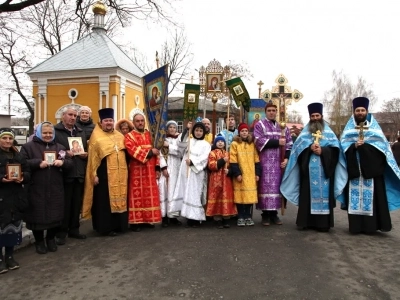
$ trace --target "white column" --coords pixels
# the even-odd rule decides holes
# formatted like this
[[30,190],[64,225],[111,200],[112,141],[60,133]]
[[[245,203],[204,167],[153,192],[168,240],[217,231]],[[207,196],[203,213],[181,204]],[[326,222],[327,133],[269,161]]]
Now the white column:
[[112,107],[114,110],[114,120],[116,121],[118,118],[117,111],[118,113],[118,96],[116,95],[112,95]]
[[47,111],[47,94],[42,95],[45,97],[43,98],[44,104],[44,113],[43,120],[46,121],[48,120]]
[[102,99],[103,95],[101,91],[99,95],[99,110],[102,109]]
[[38,123],[41,123],[42,121],[41,116],[42,118],[41,113],[41,108],[42,96],[40,93],[38,96]]
[[110,107],[109,102],[109,93],[108,92],[109,91],[105,92],[106,100],[106,108],[109,108]]

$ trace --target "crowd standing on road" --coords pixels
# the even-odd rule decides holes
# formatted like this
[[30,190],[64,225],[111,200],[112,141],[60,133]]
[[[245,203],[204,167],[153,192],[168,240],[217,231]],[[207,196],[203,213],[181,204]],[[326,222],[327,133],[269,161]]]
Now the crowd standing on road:
[[[400,171],[398,165],[399,141],[390,147],[374,117],[368,111],[369,99],[362,97],[353,99],[353,112],[339,139],[323,119],[323,104],[313,103],[308,106],[310,120],[294,142],[287,127],[281,127],[276,118],[279,109],[270,101],[265,108],[266,118],[254,123],[254,134],[249,132],[249,126],[241,122],[237,128],[234,114],[226,117],[227,128],[218,135],[212,135],[210,119],[195,123],[189,122],[181,134],[177,132],[178,124],[172,119],[166,123],[166,137],[161,149],[154,148],[150,133],[146,128],[146,115],[138,108],[131,119],[115,122],[113,109],[107,108],[99,110],[100,123],[93,123],[91,108],[83,105],[78,112],[72,105],[64,109],[61,122],[55,125],[45,122],[39,124],[31,141],[23,145],[20,153],[13,145],[14,135],[10,128],[0,128],[0,274],[20,268],[12,249],[21,242],[22,221],[34,232],[36,253],[54,252],[70,238],[85,240],[86,236],[79,231],[79,218],[92,219],[93,229],[99,234],[113,237],[130,229],[137,232],[145,228],[154,228],[159,222],[164,227],[182,225],[178,217],[186,218],[186,227],[196,228],[209,218],[218,229],[230,228],[232,217],[236,217],[236,226],[241,227],[253,227],[253,205],[261,212],[263,226],[284,224],[278,215],[279,209],[284,210],[287,201],[298,206],[296,225],[302,230],[313,229],[327,233],[334,225],[334,208],[338,200],[342,209],[347,211],[350,233],[368,233],[379,231],[386,232],[392,229],[390,211],[400,208]],[[82,150],[77,153],[72,152],[71,139],[80,141]]]

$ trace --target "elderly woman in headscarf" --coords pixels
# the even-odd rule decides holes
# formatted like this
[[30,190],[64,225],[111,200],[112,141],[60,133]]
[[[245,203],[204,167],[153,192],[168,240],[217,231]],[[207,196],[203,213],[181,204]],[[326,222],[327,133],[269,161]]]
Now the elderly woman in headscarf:
[[115,129],[124,135],[125,135],[134,129],[134,126],[132,122],[126,119],[120,119],[115,125]]
[[[29,208],[26,212],[24,218],[28,229],[32,230],[35,240],[36,253],[41,254],[57,251],[57,246],[55,240],[55,236],[58,231],[64,216],[64,195],[63,174],[64,170],[73,167],[72,159],[67,156],[65,147],[55,142],[55,132],[53,124],[49,122],[42,122],[38,127],[35,136],[32,141],[22,146],[21,153],[27,161],[31,171],[31,184],[28,197],[29,204]],[[46,238],[44,236],[45,229],[47,231]]]
[[[29,168],[24,158],[13,145],[14,139],[14,132],[9,128],[0,128],[0,176],[1,180],[0,185],[0,274],[5,273],[9,270],[14,270],[19,268],[19,264],[14,260],[13,256],[14,246],[20,244],[22,239],[22,223],[23,211],[28,207],[27,194],[27,186],[25,183],[29,182],[30,177]],[[19,168],[15,171],[15,177],[11,175],[10,166],[14,164],[13,168]],[[5,256],[3,259],[3,248],[5,248]]]

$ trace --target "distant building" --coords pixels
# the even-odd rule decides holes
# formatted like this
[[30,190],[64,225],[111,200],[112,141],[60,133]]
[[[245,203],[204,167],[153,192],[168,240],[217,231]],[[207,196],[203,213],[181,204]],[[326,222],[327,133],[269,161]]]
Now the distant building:
[[100,2],[93,4],[94,21],[93,32],[31,69],[27,72],[33,84],[33,96],[35,100],[35,124],[45,121],[60,122],[63,108],[68,105],[74,105],[78,110],[81,105],[89,106],[93,112],[94,122],[98,121],[97,110],[109,107],[114,109],[116,119],[129,118],[131,110],[136,107],[135,100],[139,99],[139,107],[143,109],[144,105],[142,84],[141,79],[144,75],[142,70],[108,37],[104,28],[104,17],[106,13],[106,7]]

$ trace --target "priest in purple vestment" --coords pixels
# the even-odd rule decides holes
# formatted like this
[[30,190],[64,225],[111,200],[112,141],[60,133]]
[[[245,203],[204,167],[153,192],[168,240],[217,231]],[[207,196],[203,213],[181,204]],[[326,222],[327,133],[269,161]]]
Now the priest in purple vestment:
[[[293,144],[290,131],[287,127],[283,129],[284,137],[280,137],[282,132],[279,122],[276,121],[277,110],[277,106],[270,102],[265,107],[266,118],[260,121],[255,125],[254,130],[255,143],[256,147],[259,152],[260,161],[262,168],[262,173],[258,185],[258,200],[257,209],[262,210],[262,225],[269,226],[271,222],[278,225],[283,224],[278,215],[278,211],[281,207],[282,203],[280,191],[280,187],[283,170],[286,166],[290,154],[290,150]],[[283,163],[281,160],[281,150],[285,151]]]

